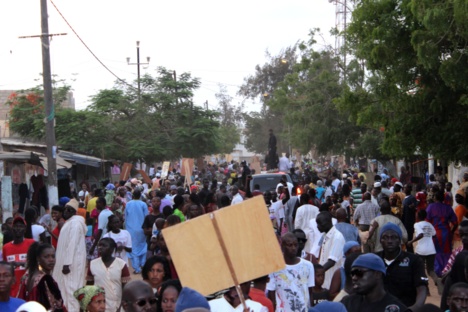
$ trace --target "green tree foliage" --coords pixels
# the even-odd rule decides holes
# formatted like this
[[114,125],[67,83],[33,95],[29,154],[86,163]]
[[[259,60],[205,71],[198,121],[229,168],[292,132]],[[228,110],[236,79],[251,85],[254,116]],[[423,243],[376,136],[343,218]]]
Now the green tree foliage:
[[410,157],[417,153],[425,155],[430,153],[441,159],[468,161],[468,151],[465,147],[465,139],[468,135],[468,129],[465,125],[465,121],[468,116],[467,104],[468,50],[468,6],[466,0],[386,0],[382,1],[360,0],[356,2],[352,20],[347,31],[347,40],[352,52],[359,61],[363,61],[367,69],[367,76],[362,88],[348,87],[340,107],[350,112],[351,118],[361,125],[383,130],[382,152],[391,157]]
[[[143,160],[148,161],[159,161],[184,157],[196,157],[220,152],[220,136],[218,115],[215,111],[205,110],[193,104],[193,91],[200,86],[199,80],[186,73],[182,74],[175,80],[172,72],[160,67],[157,77],[147,75],[141,78],[141,98],[139,102],[137,89],[128,84],[118,81],[113,89],[101,90],[91,98],[92,103],[86,110],[80,111],[56,109],[56,133],[57,143],[61,148],[106,158],[127,161]],[[12,98],[9,103],[12,107],[11,130],[24,136],[39,138],[44,138],[44,114],[41,91],[37,89],[29,99],[25,96]],[[26,110],[32,114],[25,114]]]
[[275,92],[272,101],[268,104],[275,110],[282,110],[285,114],[284,121],[291,133],[291,143],[293,147],[297,148],[303,153],[308,153],[312,147],[320,154],[342,154],[353,155],[360,135],[360,129],[350,122],[345,114],[338,111],[334,100],[341,96],[342,86],[340,82],[340,73],[338,69],[338,60],[331,49],[314,50],[314,31],[312,31],[310,42],[299,44],[300,54],[300,61],[294,66],[292,70],[279,85]]
[[255,66],[255,74],[245,78],[243,84],[240,88],[238,94],[246,98],[255,100],[261,103],[261,107],[260,112],[250,112],[244,114],[245,127],[244,134],[246,138],[245,144],[247,149],[259,153],[266,153],[269,139],[268,130],[272,128],[277,138],[277,147],[278,153],[285,152],[288,150],[289,134],[283,123],[285,113],[283,109],[274,110],[267,103],[272,100],[275,91],[278,86],[291,71],[297,59],[297,45],[285,49],[277,55],[273,56],[269,52],[265,52],[267,61],[262,65]]

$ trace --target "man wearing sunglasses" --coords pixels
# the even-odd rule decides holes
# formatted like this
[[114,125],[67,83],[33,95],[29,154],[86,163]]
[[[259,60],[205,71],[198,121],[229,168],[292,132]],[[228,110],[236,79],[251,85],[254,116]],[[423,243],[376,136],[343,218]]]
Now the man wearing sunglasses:
[[384,277],[386,273],[385,265],[382,259],[377,255],[368,253],[361,255],[353,262],[351,272],[352,284],[355,294],[344,297],[341,302],[344,304],[348,312],[378,312],[382,311],[389,312],[398,312],[409,311],[408,308],[395,297],[387,292],[384,287]]
[[125,312],[145,312],[156,311],[156,305],[157,301],[155,297],[152,289],[150,285],[143,281],[139,280],[135,280],[126,284],[123,290],[122,297],[122,306]]
[[376,254],[385,262],[387,274],[384,279],[385,288],[413,311],[416,311],[424,305],[427,295],[427,291],[428,279],[425,273],[425,267],[420,257],[414,254],[406,252],[401,250],[402,238],[402,232],[399,226],[393,223],[389,222],[384,225],[380,231],[380,240],[383,250]]

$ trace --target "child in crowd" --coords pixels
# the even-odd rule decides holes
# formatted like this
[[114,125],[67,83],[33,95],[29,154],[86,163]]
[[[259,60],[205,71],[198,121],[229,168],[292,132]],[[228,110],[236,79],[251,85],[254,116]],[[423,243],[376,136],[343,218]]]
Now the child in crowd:
[[324,282],[325,275],[325,271],[322,265],[318,264],[314,264],[315,280],[315,285],[312,289],[313,293],[313,299],[312,306],[314,306],[323,301],[329,301],[330,299],[330,293],[328,289],[324,288],[322,288],[322,286]]
[[434,271],[434,265],[436,252],[434,244],[432,237],[436,235],[436,231],[432,224],[426,221],[427,214],[426,210],[420,210],[417,214],[417,221],[414,225],[414,230],[415,238],[409,241],[408,241],[407,245],[411,245],[415,242],[418,242],[414,252],[419,255],[425,264],[428,275],[436,282],[437,276]]

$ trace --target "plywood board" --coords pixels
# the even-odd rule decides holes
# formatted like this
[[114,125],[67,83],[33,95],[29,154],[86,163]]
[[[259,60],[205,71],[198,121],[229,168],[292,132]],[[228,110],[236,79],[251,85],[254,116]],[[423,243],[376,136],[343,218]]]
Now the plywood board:
[[255,173],[258,174],[261,172],[261,167],[260,160],[258,156],[253,156],[251,159],[250,168],[255,170]]
[[162,179],[166,179],[167,178],[169,169],[170,163],[169,161],[164,161],[163,164],[161,173],[161,177]]
[[131,163],[124,163],[122,167],[122,169],[120,175],[120,181],[127,181],[130,175],[131,171],[131,170],[133,166]]
[[183,285],[195,289],[204,295],[207,295],[234,286],[234,281],[229,269],[213,224],[212,218],[216,218],[226,247],[239,283],[243,283],[279,270],[283,269],[285,265],[282,254],[269,217],[263,198],[259,196],[236,205],[216,211],[163,230],[164,237],[180,279]]
[[149,177],[144,170],[139,170],[137,171],[141,174],[143,181],[149,185],[153,182],[152,181]]

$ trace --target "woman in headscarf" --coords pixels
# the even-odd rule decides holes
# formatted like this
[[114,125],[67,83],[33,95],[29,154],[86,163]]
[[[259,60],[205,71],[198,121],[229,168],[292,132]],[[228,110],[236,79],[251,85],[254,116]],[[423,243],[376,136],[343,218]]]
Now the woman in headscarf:
[[75,297],[78,301],[80,305],[80,310],[84,312],[105,312],[106,308],[105,292],[103,288],[96,286],[85,286],[75,291],[74,294]]

